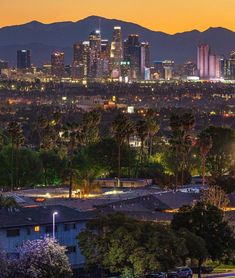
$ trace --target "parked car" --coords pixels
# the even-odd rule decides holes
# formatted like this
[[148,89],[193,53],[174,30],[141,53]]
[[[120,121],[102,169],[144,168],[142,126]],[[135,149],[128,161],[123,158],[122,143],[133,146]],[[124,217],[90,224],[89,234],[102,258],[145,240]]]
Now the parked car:
[[173,270],[174,271],[170,271],[167,273],[167,277],[170,278],[192,278],[193,274],[193,273],[191,269],[192,268],[186,267],[179,267]]
[[[201,274],[209,274],[213,272],[214,268],[211,266],[202,266],[201,269]],[[191,268],[193,272],[193,273],[198,274],[199,270],[199,268],[197,267],[191,267]]]
[[146,274],[146,278],[167,278],[167,274],[164,272],[153,272],[147,275]]

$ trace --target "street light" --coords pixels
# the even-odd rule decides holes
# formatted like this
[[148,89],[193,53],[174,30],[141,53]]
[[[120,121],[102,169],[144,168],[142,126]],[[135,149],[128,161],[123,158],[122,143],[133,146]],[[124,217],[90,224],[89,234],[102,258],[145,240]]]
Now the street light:
[[53,240],[55,240],[55,218],[57,214],[58,216],[58,212],[54,211],[56,212],[53,212]]

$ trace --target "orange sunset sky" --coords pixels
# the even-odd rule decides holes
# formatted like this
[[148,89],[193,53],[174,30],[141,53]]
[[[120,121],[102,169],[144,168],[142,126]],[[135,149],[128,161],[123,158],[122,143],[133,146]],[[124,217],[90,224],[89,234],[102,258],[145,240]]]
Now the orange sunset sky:
[[1,13],[0,20],[0,27],[25,23],[33,20],[37,20],[46,23],[61,21],[76,21],[90,15],[97,15],[109,18],[114,18],[137,23],[153,30],[163,31],[171,34],[194,29],[204,30],[210,27],[216,27],[221,26],[235,31],[235,0],[0,0],[0,9]]

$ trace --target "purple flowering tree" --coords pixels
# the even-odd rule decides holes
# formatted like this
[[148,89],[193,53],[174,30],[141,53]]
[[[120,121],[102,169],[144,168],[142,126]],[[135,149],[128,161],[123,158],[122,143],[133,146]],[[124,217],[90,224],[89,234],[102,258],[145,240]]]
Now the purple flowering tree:
[[19,254],[19,260],[16,261],[17,264],[16,267],[18,275],[17,277],[32,278],[68,278],[72,276],[72,273],[66,253],[66,247],[60,246],[57,242],[50,238],[45,238],[31,241],[27,241],[20,247],[16,250]]

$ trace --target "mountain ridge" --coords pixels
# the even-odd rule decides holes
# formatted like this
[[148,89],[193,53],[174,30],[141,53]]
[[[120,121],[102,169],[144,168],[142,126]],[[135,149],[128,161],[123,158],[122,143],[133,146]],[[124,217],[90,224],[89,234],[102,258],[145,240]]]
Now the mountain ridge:
[[109,19],[97,16],[90,16],[74,22],[70,21],[47,23],[43,23],[36,20],[19,25],[0,27],[0,59],[8,60],[11,65],[15,65],[16,61],[16,50],[19,48],[30,48],[32,53],[32,62],[37,65],[41,65],[44,62],[50,60],[50,53],[53,49],[65,51],[66,63],[71,63],[72,57],[72,47],[74,42],[82,40],[87,40],[90,32],[98,28],[101,19],[101,29],[102,37],[111,40],[114,25],[121,25],[123,32],[123,39],[127,38],[128,34],[135,33],[140,34],[140,41],[149,41],[151,48],[151,54],[152,60],[174,59],[177,64],[185,62],[187,60],[192,60],[196,61],[196,48],[199,43],[207,43],[211,44],[214,53],[228,55],[231,51],[235,49],[235,33],[231,30],[221,27],[211,27],[204,31],[194,30],[176,33],[177,34],[169,34],[159,31],[155,31],[134,23],[116,19]]

